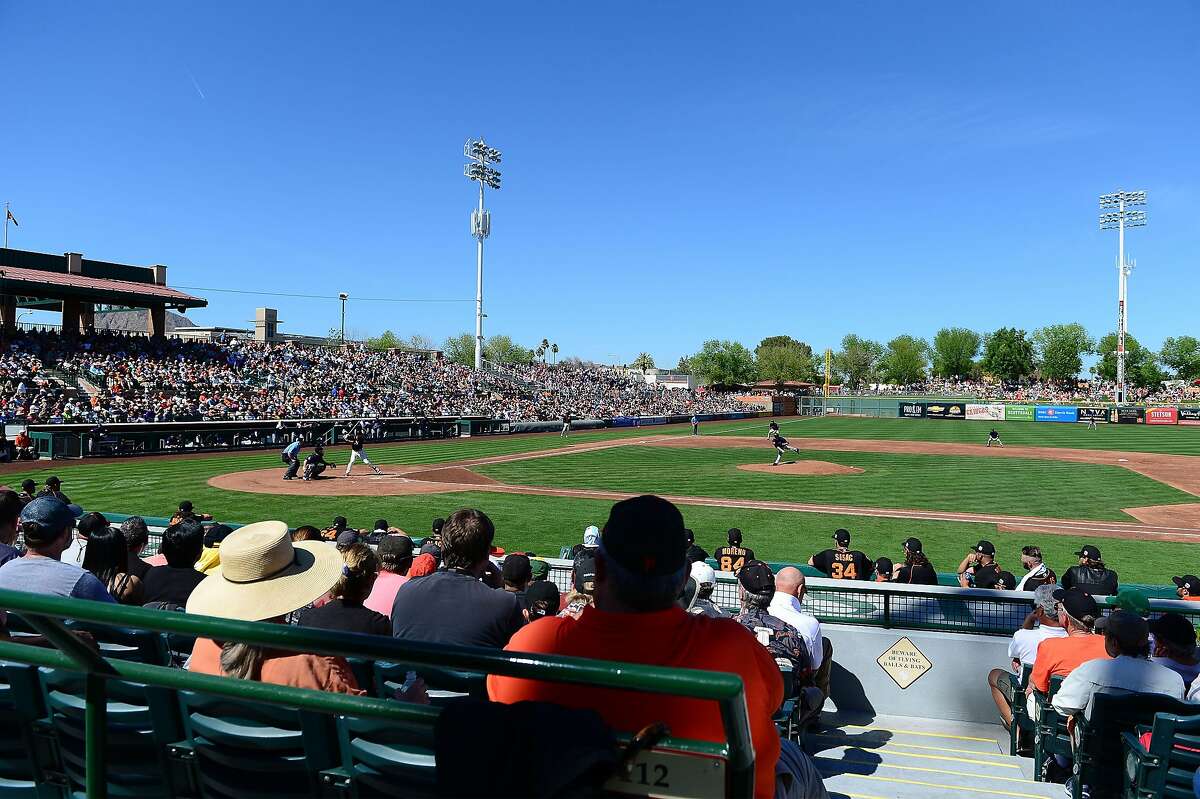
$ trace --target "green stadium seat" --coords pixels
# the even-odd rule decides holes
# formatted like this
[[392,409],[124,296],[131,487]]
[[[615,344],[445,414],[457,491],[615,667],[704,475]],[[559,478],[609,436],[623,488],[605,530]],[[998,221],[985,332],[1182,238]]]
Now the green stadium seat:
[[487,699],[486,675],[482,674],[428,666],[415,666],[407,664],[387,662],[375,662],[374,667],[373,682],[360,687],[373,686],[374,696],[387,699],[393,698],[397,690],[402,687],[408,671],[415,670],[424,679],[432,705],[441,705],[459,698],[469,697],[483,700]]
[[67,625],[73,630],[91,633],[99,648],[101,656],[118,660],[128,660],[155,665],[170,665],[171,661],[166,639],[162,633],[146,630],[133,629],[81,622],[71,622]]
[[4,662],[0,664],[0,797],[38,797],[42,799],[58,799],[65,795],[66,780],[62,772],[56,742],[47,728],[37,726],[46,714],[38,684],[37,667],[32,665]]
[[[108,797],[171,797],[179,794],[178,771],[171,769],[166,756],[166,746],[181,735],[179,718],[171,689],[109,679],[106,683],[107,708],[105,761],[107,770]],[[55,734],[61,756],[63,771],[75,793],[84,791],[86,782],[85,733],[86,693],[84,676],[78,672],[41,668],[38,674],[49,723]]]
[[183,724],[183,736],[169,746],[170,758],[187,763],[195,795],[217,799],[239,799],[243,797],[286,797],[319,795],[322,782],[320,772],[338,765],[337,747],[332,718],[318,713],[259,703],[251,703],[180,690],[178,698]]
[[324,771],[321,775],[323,782],[334,789],[338,795],[358,799],[400,795],[418,797],[435,795],[436,782],[433,725],[405,724],[377,719],[362,719],[340,716],[336,720],[339,749],[342,763],[340,767]]
[[1019,676],[1010,673],[1005,676],[1009,681],[1013,691],[1014,701],[1011,707],[1012,719],[1009,730],[1010,748],[1009,754],[1014,756],[1018,754],[1021,733],[1031,738],[1035,735],[1035,725],[1028,713],[1024,695],[1032,669],[1031,665],[1023,664]]
[[[1200,715],[1181,715],[1170,713],[1157,713],[1150,727],[1121,732],[1125,755],[1125,772],[1132,785],[1126,795],[1146,799],[1192,799],[1194,774],[1200,767]],[[1143,747],[1138,732],[1150,732],[1149,747]]]
[[1054,755],[1072,756],[1071,742],[1066,731],[1066,717],[1059,714],[1050,703],[1062,684],[1063,676],[1051,676],[1049,683],[1049,692],[1045,694],[1035,690],[1033,697],[1037,703],[1039,718],[1035,726],[1034,753],[1034,775],[1036,780],[1042,780],[1046,762]]
[[1073,771],[1073,799],[1083,799],[1082,786],[1107,786],[1111,795],[1121,795],[1117,788],[1123,781],[1122,735],[1154,720],[1157,713],[1185,715],[1196,710],[1194,705],[1160,694],[1100,694],[1094,697],[1090,715],[1078,714],[1074,728],[1075,744]]

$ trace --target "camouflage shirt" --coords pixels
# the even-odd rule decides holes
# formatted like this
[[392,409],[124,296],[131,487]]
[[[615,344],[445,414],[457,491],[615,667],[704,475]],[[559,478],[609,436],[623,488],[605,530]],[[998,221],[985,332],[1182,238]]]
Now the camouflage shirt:
[[748,608],[735,617],[736,621],[751,631],[766,648],[773,658],[790,662],[794,673],[798,675],[811,670],[811,662],[806,644],[794,629],[778,618],[768,613],[765,608]]

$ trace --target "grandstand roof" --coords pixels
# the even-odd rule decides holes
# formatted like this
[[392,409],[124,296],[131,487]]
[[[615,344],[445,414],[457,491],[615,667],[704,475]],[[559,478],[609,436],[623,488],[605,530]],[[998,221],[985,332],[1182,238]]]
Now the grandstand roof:
[[164,305],[181,309],[207,306],[208,301],[165,286],[165,267],[142,267],[86,259],[77,254],[58,255],[0,248],[0,293],[26,299],[31,306],[36,299],[62,300],[67,299],[106,304],[145,307]]

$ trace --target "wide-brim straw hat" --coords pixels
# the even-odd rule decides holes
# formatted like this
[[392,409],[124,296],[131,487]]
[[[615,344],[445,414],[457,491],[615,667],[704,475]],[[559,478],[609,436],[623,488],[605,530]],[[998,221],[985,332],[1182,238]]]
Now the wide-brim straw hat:
[[221,542],[221,565],[195,587],[186,604],[188,614],[210,615],[239,620],[256,621],[271,619],[307,606],[329,591],[340,577],[344,561],[341,553],[330,543],[319,541],[292,542],[287,525],[280,521],[265,521],[244,526],[232,532]]

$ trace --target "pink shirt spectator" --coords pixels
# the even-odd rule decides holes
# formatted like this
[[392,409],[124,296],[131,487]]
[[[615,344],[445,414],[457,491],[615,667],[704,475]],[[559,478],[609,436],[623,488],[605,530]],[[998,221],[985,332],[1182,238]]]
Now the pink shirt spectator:
[[395,596],[399,588],[409,580],[408,576],[386,571],[380,571],[370,594],[364,602],[364,607],[390,617]]
[[167,563],[165,556],[160,553],[142,559],[151,566],[165,566]]

